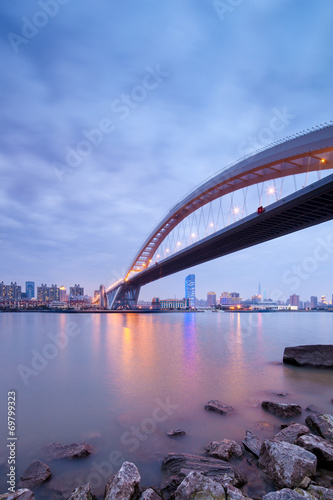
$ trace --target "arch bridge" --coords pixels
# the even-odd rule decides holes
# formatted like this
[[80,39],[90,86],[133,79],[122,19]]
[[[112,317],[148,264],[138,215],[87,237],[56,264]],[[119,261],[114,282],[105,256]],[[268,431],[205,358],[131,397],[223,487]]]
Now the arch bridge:
[[227,167],[197,187],[172,208],[147,237],[132,262],[125,277],[112,285],[106,291],[107,309],[129,309],[136,306],[141,286],[166,276],[193,266],[228,254],[332,219],[333,215],[333,127],[332,123],[302,132],[254,153]]

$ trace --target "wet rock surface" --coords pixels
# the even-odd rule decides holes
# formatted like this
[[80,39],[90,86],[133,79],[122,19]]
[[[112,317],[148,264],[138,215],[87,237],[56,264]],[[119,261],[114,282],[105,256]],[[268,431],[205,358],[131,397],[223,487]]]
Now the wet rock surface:
[[294,404],[286,404],[277,402],[269,401],[262,401],[262,408],[271,413],[283,418],[290,418],[302,414],[302,409],[300,405]]
[[333,469],[333,443],[330,442],[319,436],[311,434],[301,436],[297,439],[296,444],[311,452],[316,455],[318,460],[318,464],[325,468]]
[[303,346],[288,347],[284,349],[283,361],[284,363],[291,364],[299,366],[308,366],[320,368],[333,368],[333,345],[305,345]]
[[219,413],[223,415],[227,415],[233,412],[233,407],[218,400],[211,400],[205,405],[205,409],[208,411],[213,411]]
[[92,446],[86,443],[81,443],[79,444],[75,443],[68,445],[64,445],[57,443],[52,442],[45,446],[43,450],[46,456],[50,459],[61,459],[65,458],[66,459],[81,458],[86,456],[90,454],[93,450]]
[[75,489],[68,499],[69,500],[94,500],[97,498],[93,495],[92,495],[90,482],[86,484]]
[[187,475],[178,487],[176,491],[174,496],[175,500],[187,500],[196,498],[200,498],[210,500],[226,500],[226,497],[224,489],[222,485],[210,478],[205,476],[202,472],[196,471],[192,471]]
[[139,485],[141,477],[137,468],[134,463],[128,462],[124,462],[121,467],[117,474],[111,477],[106,486],[105,491],[105,500],[133,500],[139,497]]
[[279,433],[275,435],[273,439],[277,441],[285,441],[290,443],[295,444],[295,442],[299,437],[304,435],[310,433],[310,431],[308,427],[304,425],[298,423],[294,423],[282,429]]
[[0,494],[0,500],[36,500],[32,491],[26,488],[21,488],[12,493]]
[[[192,471],[202,472],[206,476],[221,484],[229,483],[235,486],[242,486],[246,481],[245,475],[239,470],[228,463],[218,459],[198,455],[186,454],[169,453],[164,459],[162,463],[162,470],[169,475],[169,482],[172,481],[175,485],[178,481],[178,484]],[[166,488],[168,484],[164,484],[164,488]],[[168,489],[170,489],[170,485],[168,485]]]
[[219,441],[213,441],[205,446],[205,450],[208,455],[212,457],[228,461],[233,458],[241,458],[243,454],[240,445],[234,441],[226,439]]
[[184,436],[186,434],[185,430],[181,429],[174,429],[176,430],[172,430],[168,432],[167,431],[167,436],[172,437],[177,437]]
[[34,486],[39,485],[43,483],[48,480],[51,476],[51,471],[49,467],[41,461],[37,460],[33,460],[31,463],[23,473],[18,484],[18,488],[31,488]]
[[145,490],[140,497],[140,500],[161,500],[161,496],[156,493],[152,488],[148,488],[150,489]]
[[245,448],[258,458],[259,458],[261,446],[262,446],[262,443],[257,436],[252,433],[251,431],[247,430],[246,435],[243,441],[242,442]]
[[258,464],[261,468],[272,480],[279,488],[294,488],[300,483],[305,476],[312,477],[316,474],[317,459],[314,454],[298,446],[282,441],[265,440],[261,449]]
[[279,490],[281,491],[273,492],[269,493],[262,498],[262,500],[293,500],[304,499],[304,496],[297,492],[291,489],[283,488],[285,489]]
[[318,415],[314,414],[315,415],[310,415],[306,418],[306,422],[308,426],[315,430],[321,437],[328,440],[333,443],[333,415],[329,414],[322,414]]

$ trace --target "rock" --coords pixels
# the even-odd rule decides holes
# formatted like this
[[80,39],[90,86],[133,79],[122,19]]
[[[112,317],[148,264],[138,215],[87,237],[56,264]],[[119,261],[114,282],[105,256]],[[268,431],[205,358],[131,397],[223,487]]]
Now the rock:
[[302,412],[302,407],[296,404],[285,404],[277,402],[266,401],[262,401],[262,408],[276,415],[284,418],[288,418],[296,416],[301,414]]
[[323,414],[324,412],[324,410],[316,406],[317,405],[310,404],[310,405],[306,407],[306,411],[312,412],[314,413]]
[[162,500],[160,495],[158,495],[152,488],[148,488],[150,489],[145,490],[140,497],[140,499],[138,500]]
[[305,476],[313,477],[316,473],[317,459],[314,454],[298,446],[282,441],[265,440],[261,449],[258,464],[263,470],[274,482],[280,488],[292,488],[297,486]]
[[117,474],[111,477],[106,486],[105,491],[105,500],[131,500],[135,498],[139,495],[139,484],[141,477],[137,468],[134,463],[128,462],[124,462],[121,467]]
[[313,435],[314,434],[307,434],[309,435],[304,435],[298,438],[295,444],[302,447],[316,455],[318,460],[318,464],[319,464],[325,468],[333,469],[333,443],[326,440],[321,437]]
[[304,425],[298,423],[294,423],[290,425],[281,430],[278,434],[275,435],[273,439],[276,441],[285,441],[294,444],[297,439],[301,436],[310,432],[309,428]]
[[277,397],[287,397],[288,395],[288,393],[282,392],[273,392],[272,394]]
[[180,482],[192,471],[197,471],[201,472],[220,484],[229,483],[235,486],[242,486],[246,481],[244,474],[236,468],[232,466],[228,463],[218,459],[203,456],[187,454],[168,453],[162,463],[162,470],[166,472],[176,480],[180,480]]
[[197,498],[201,498],[207,500],[225,500],[226,496],[222,485],[207,477],[201,472],[197,471],[191,471],[185,478],[178,487],[175,493],[175,500],[187,500]]
[[24,489],[19,489],[17,490],[13,493],[0,494],[0,500],[36,500],[34,496],[33,492],[26,488],[22,488]]
[[[309,484],[311,485],[307,488],[306,492],[309,493],[316,499],[318,499],[333,500],[333,490],[316,485],[312,484]],[[298,488],[297,491],[299,491]]]
[[325,439],[330,440],[328,441],[333,442],[333,415],[329,414],[321,414],[319,415],[311,415],[307,416],[306,421],[307,425],[315,430],[319,435]]
[[50,443],[44,447],[44,451],[49,459],[60,459],[64,458],[68,459],[85,457],[90,454],[93,450],[92,446],[86,443],[82,443],[78,444],[74,443],[69,445],[63,445],[59,443]]
[[246,436],[242,442],[245,448],[255,455],[259,459],[260,451],[262,444],[258,437],[254,435],[251,431],[247,430],[246,431]]
[[179,474],[178,476],[172,476],[163,481],[163,482],[161,486],[161,492],[163,500],[168,500],[172,497],[173,497],[175,491],[182,481],[184,479],[185,475],[180,476],[182,475]]
[[237,488],[229,484],[224,485],[224,487],[227,498],[227,500],[252,500],[248,497],[243,495],[243,493]]
[[166,433],[170,437],[176,437],[185,435],[187,433],[184,430],[180,429],[175,429],[177,430],[172,430]]
[[75,489],[68,499],[69,500],[93,500],[96,498],[91,492],[91,487],[90,483],[88,483]]
[[300,366],[309,366],[321,368],[333,368],[333,345],[305,345],[303,346],[289,347],[285,348],[283,358],[283,362],[289,364]]
[[41,484],[47,480],[51,477],[51,473],[50,469],[47,465],[43,463],[38,460],[33,460],[31,463],[23,473],[18,484],[18,488],[30,488],[37,485]]
[[232,458],[241,458],[243,454],[240,446],[235,441],[224,439],[220,441],[214,441],[205,446],[205,450],[209,456],[220,459],[225,460],[229,460]]
[[233,410],[233,407],[222,402],[218,400],[211,400],[205,405],[205,409],[209,411],[214,411],[221,414],[226,415],[230,414]]
[[302,499],[304,500],[304,496],[295,491],[290,489],[285,488],[279,491],[269,493],[262,498],[262,500],[295,500]]

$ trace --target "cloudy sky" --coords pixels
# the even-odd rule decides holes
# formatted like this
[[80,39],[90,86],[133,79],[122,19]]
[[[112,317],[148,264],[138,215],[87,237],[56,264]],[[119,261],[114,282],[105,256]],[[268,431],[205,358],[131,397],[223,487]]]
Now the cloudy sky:
[[[220,0],[122,0],[39,0],[1,0],[1,70],[0,225],[1,265],[0,280],[22,284],[27,280],[69,286],[79,282],[90,295],[102,282],[107,286],[123,275],[146,236],[167,211],[197,184],[249,151],[267,145],[262,130],[268,127],[277,109],[287,117],[281,130],[272,132],[273,141],[332,119],[332,83],[333,12],[331,0]],[[306,264],[313,256],[317,245],[333,236],[332,221],[205,264],[145,286],[140,298],[184,296],[184,276],[195,271],[198,297],[204,298],[208,291],[238,291],[244,299],[257,292],[259,282],[268,295],[298,293],[304,301],[312,295],[332,295],[333,250],[309,272]]]

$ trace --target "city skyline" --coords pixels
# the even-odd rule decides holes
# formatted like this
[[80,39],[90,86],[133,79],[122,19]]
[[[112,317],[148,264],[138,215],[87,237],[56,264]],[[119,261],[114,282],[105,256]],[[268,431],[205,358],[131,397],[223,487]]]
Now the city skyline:
[[[4,35],[0,41],[6,73],[0,76],[2,85],[1,186],[0,242],[2,255],[0,275],[3,282],[82,283],[90,296],[103,283],[106,287],[124,276],[141,243],[161,218],[191,189],[212,174],[243,155],[304,129],[329,121],[332,80],[329,47],[333,46],[330,19],[331,3],[325,0],[318,5],[283,1],[240,3],[222,17],[212,2],[187,4],[139,5],[132,1],[112,9],[109,5],[79,6],[74,3],[59,5],[59,12],[40,28],[33,23],[41,7],[20,1],[0,5]],[[143,287],[140,294],[141,299],[182,295],[185,275],[196,274],[198,297],[205,297],[209,289],[240,290],[243,297],[252,297],[261,281],[268,297],[277,294],[287,298],[294,293],[303,297],[331,295],[330,272],[333,256],[333,225],[328,222],[195,267]],[[327,259],[315,260],[317,246],[326,250]],[[317,34],[309,40],[303,25],[313,26]],[[278,117],[280,127],[272,127]],[[72,51],[63,50],[68,42]],[[247,33],[243,40],[238,32]]]

